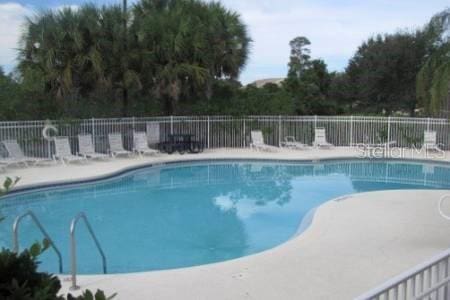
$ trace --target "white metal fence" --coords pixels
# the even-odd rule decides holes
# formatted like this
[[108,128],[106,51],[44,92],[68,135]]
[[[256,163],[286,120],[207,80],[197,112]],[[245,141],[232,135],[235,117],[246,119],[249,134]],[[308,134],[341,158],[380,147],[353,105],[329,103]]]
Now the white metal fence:
[[424,299],[435,300],[446,300],[450,298],[450,279],[449,275],[450,259],[450,249],[423,263],[408,271],[390,280],[384,284],[356,298],[355,300],[400,300],[415,299],[420,300]]
[[[250,130],[262,130],[266,143],[278,146],[285,136],[293,136],[300,141],[311,145],[313,141],[315,127],[322,127],[326,129],[328,141],[337,146],[350,146],[360,143],[374,143],[392,141],[397,141],[396,146],[403,147],[419,146],[423,140],[423,131],[428,130],[433,130],[437,132],[437,141],[447,150],[450,144],[450,123],[447,119],[419,118],[344,116],[248,116],[242,117],[220,116],[169,116],[163,117],[104,119],[56,120],[51,123],[58,128],[58,136],[69,136],[73,151],[78,152],[77,135],[81,133],[87,133],[92,134],[98,152],[108,152],[107,133],[119,132],[123,135],[126,148],[132,149],[132,131],[145,131],[149,123],[159,124],[159,137],[163,142],[170,133],[192,134],[208,148],[230,147],[235,148],[245,147],[249,145]],[[53,146],[42,137],[42,130],[45,125],[45,121],[9,121],[0,123],[0,140],[11,139],[17,139],[26,153],[33,156],[50,157],[53,151]]]

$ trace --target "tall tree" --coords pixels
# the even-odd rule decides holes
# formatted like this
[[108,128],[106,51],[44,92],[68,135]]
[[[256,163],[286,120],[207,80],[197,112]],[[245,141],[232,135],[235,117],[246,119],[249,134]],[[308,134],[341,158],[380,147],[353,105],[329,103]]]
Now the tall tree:
[[[40,71],[43,75],[47,93],[59,100],[59,104],[64,114],[70,114],[80,100],[89,98],[91,94],[100,88],[104,91],[112,91],[107,97],[113,97],[112,101],[119,97],[119,93],[132,85],[139,85],[139,79],[136,73],[132,70],[127,69],[126,58],[131,53],[124,51],[122,38],[124,29],[121,25],[123,17],[121,6],[111,6],[99,8],[92,5],[84,5],[76,10],[70,8],[54,11],[45,11],[27,20],[27,30],[22,37],[21,48],[19,55],[19,69],[23,75],[32,74]],[[124,108],[127,103],[123,103]]]
[[414,116],[417,105],[416,88],[415,89],[416,80],[416,75],[420,68],[426,51],[426,39],[421,31],[415,32],[399,32],[394,34],[378,35],[369,39],[360,46],[346,69],[347,77],[350,81],[350,91],[354,93],[351,98],[358,99],[354,107],[359,110],[371,113],[384,113],[389,114],[396,111],[405,111]]
[[301,36],[292,39],[289,44],[291,48],[290,55],[288,78],[294,78],[299,79],[304,71],[309,67],[310,57],[310,50],[308,46],[311,44],[308,38]]
[[100,37],[98,33],[98,21],[99,17],[97,9],[92,6],[83,6],[78,13],[69,8],[65,8],[59,11],[48,11],[41,13],[36,17],[28,19],[27,24],[28,29],[22,38],[22,45],[19,56],[19,69],[24,76],[34,72],[41,72],[48,93],[59,99],[61,107],[68,107],[67,101],[75,99],[79,96],[86,95],[93,87],[98,78],[102,77],[102,56],[98,49]]
[[17,104],[20,90],[19,91],[19,86],[11,77],[6,75],[1,66],[0,69],[0,119],[4,120],[9,119],[16,117],[14,108]]
[[114,92],[109,96],[121,101],[121,108],[120,110],[121,116],[128,116],[133,102],[130,96],[134,96],[141,90],[142,86],[141,78],[137,66],[133,62],[139,56],[139,49],[133,46],[133,37],[127,33],[131,24],[128,23],[130,13],[124,7],[116,6],[105,6],[100,9],[100,18],[99,23],[102,34],[102,39],[100,45],[103,61],[103,77],[99,83],[102,88]]
[[242,21],[238,13],[226,9],[219,2],[213,2],[208,5],[209,12],[208,17],[205,21],[207,40],[210,47],[207,52],[209,56],[205,56],[210,75],[207,84],[206,95],[208,99],[212,97],[212,84],[213,80],[237,80],[240,73],[245,66],[249,55],[249,47],[251,40],[248,34],[246,26]]
[[206,49],[206,42],[201,35],[199,19],[194,17],[194,13],[201,9],[200,3],[191,1],[145,0],[136,5],[134,10],[135,20],[136,40],[142,56],[140,71],[147,88],[154,96],[162,101],[165,113],[172,114],[176,112],[177,104],[182,94],[190,89],[198,89],[204,87],[208,74],[207,68],[199,63],[201,53]]
[[417,76],[417,92],[420,104],[424,107],[425,113],[437,116],[450,116],[450,8],[440,13],[436,14],[425,28],[425,33],[427,37],[428,53],[425,62]]
[[330,84],[331,78],[324,61],[319,59],[312,60],[310,56],[311,52],[309,48],[310,42],[306,37],[300,36],[292,40],[289,44],[291,48],[290,55],[289,68],[287,78],[284,83],[284,86],[291,95],[294,108],[297,114],[330,114],[333,110],[333,106],[327,97]]
[[136,39],[138,46],[141,50],[142,58],[141,73],[154,95],[163,102],[165,113],[170,114],[176,113],[178,104],[181,98],[188,99],[202,95],[211,96],[211,85],[214,80],[226,78],[231,79],[237,78],[247,59],[250,40],[247,34],[245,26],[236,13],[228,11],[218,3],[206,4],[202,2],[193,0],[144,0],[135,6],[134,12]]

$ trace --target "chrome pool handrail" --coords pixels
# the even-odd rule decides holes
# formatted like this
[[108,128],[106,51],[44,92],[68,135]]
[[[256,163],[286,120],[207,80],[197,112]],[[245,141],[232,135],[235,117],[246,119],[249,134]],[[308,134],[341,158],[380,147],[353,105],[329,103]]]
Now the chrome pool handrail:
[[28,210],[28,211],[16,217],[16,218],[13,224],[13,251],[18,254],[19,248],[19,238],[18,234],[19,224],[23,218],[27,217],[25,216],[30,216],[34,223],[39,229],[49,243],[53,250],[54,250],[58,257],[59,265],[59,273],[63,273],[63,269],[62,256],[60,252],[47,232],[34,213],[30,210]]
[[106,257],[96,236],[84,212],[80,212],[72,219],[70,227],[71,251],[71,276],[72,284],[70,288],[72,290],[76,290],[80,288],[76,283],[77,262],[76,255],[76,246],[75,231],[78,220],[83,219],[86,226],[102,258],[103,272],[105,275],[107,272]]

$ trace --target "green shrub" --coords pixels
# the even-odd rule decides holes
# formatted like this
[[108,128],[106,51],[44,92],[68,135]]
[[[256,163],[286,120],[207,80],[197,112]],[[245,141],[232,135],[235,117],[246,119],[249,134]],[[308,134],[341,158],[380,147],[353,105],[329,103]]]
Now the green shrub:
[[103,291],[99,290],[98,289],[94,296],[91,291],[87,290],[83,292],[83,294],[77,297],[75,297],[70,294],[68,294],[67,300],[108,300],[112,299],[117,295],[115,294],[111,296],[107,297],[106,297]]
[[[36,243],[30,248],[18,254],[4,248],[0,253],[0,299],[11,300],[62,300],[66,299],[62,296],[58,296],[61,286],[59,279],[54,275],[49,273],[37,271],[38,265],[37,257],[48,248],[49,243],[45,240],[42,247],[39,243]],[[99,290],[94,294],[87,289],[82,295],[76,297],[70,294],[67,294],[67,300],[108,300],[116,296],[114,295],[106,297],[103,291]]]
[[17,254],[7,249],[3,249],[0,253],[0,284],[0,299],[50,299],[58,299],[57,294],[61,287],[58,277],[51,274],[37,271],[38,263],[35,257],[42,252],[37,243],[29,249]]

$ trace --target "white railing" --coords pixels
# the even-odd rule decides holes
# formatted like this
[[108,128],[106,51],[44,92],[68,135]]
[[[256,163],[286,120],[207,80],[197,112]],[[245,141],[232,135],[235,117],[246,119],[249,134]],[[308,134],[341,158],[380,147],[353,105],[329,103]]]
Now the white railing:
[[416,299],[445,300],[450,298],[450,279],[449,275],[450,259],[450,248],[444,252],[421,264],[406,272],[395,277],[378,287],[356,298],[355,300],[397,300]]
[[[193,134],[208,148],[220,148],[224,147],[239,148],[248,146],[250,131],[258,129],[263,131],[266,143],[278,146],[285,136],[293,136],[299,141],[309,144],[313,142],[314,130],[317,126],[326,128],[328,141],[337,146],[351,146],[361,143],[396,141],[396,146],[403,147],[409,147],[422,144],[424,130],[433,130],[437,132],[437,141],[447,150],[450,144],[450,122],[444,119],[392,117],[338,116],[248,116],[242,117],[220,116],[168,116],[162,117],[99,119],[57,120],[52,122],[58,129],[60,136],[69,136],[74,153],[78,150],[77,135],[81,133],[88,133],[93,135],[97,151],[107,153],[107,134],[113,132],[119,132],[123,135],[126,148],[132,149],[132,131],[145,131],[149,123],[157,123],[159,128],[159,138],[164,141],[169,133],[186,133]],[[45,121],[8,121],[0,123],[0,140],[13,138],[18,140],[27,155],[42,157],[51,157],[53,150],[51,144],[42,137],[42,130],[45,125]]]

